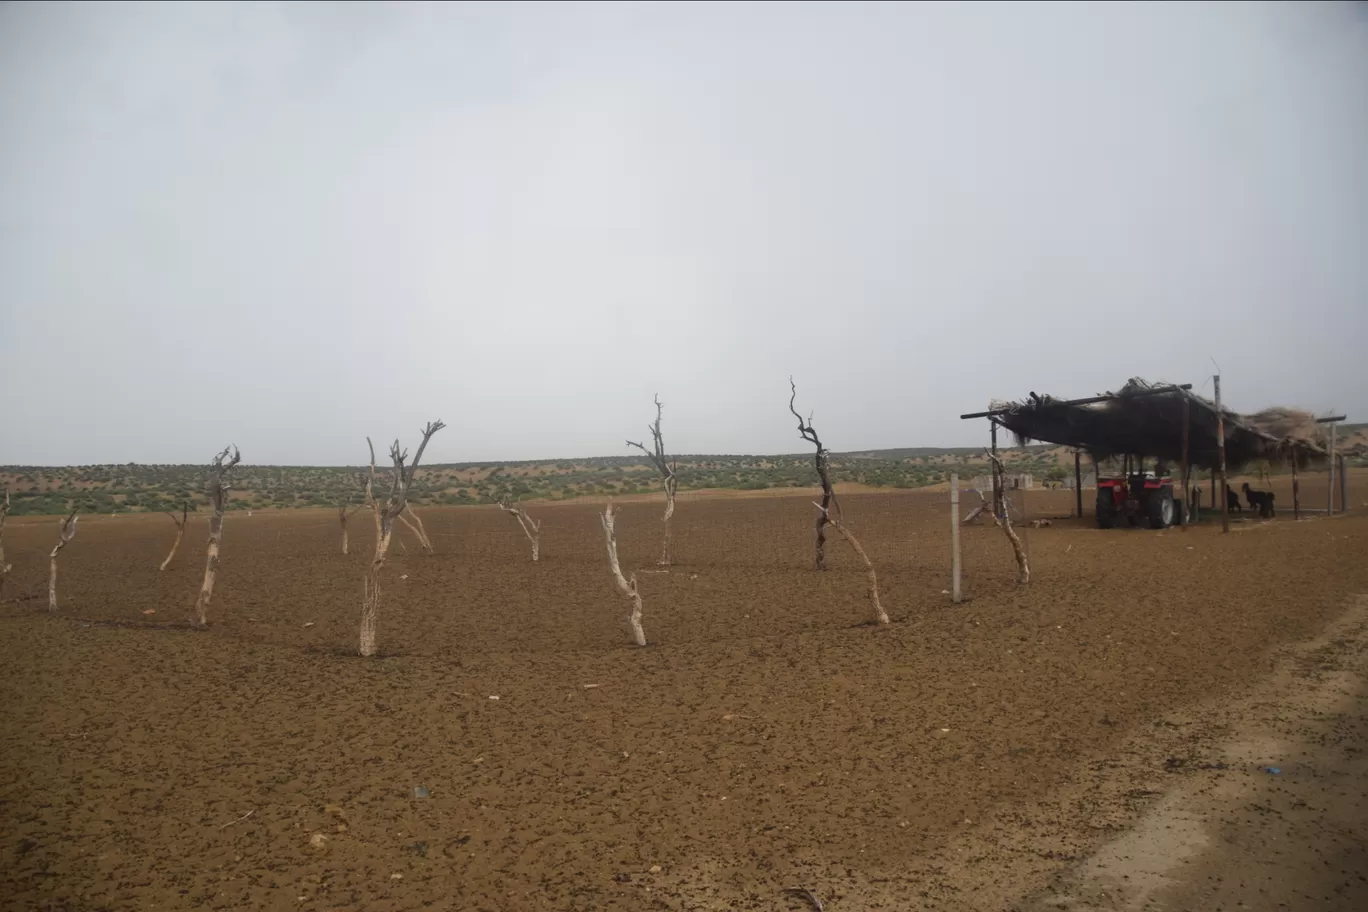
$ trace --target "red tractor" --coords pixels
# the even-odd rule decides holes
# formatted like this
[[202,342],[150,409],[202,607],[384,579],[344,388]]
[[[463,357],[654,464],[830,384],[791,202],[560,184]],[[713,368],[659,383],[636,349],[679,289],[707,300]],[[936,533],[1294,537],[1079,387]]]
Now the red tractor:
[[1159,465],[1158,471],[1143,471],[1143,462],[1139,471],[1110,477],[1099,476],[1097,480],[1097,523],[1100,528],[1111,529],[1123,520],[1134,527],[1146,521],[1152,529],[1162,529],[1184,522],[1182,505],[1175,500],[1172,477]]

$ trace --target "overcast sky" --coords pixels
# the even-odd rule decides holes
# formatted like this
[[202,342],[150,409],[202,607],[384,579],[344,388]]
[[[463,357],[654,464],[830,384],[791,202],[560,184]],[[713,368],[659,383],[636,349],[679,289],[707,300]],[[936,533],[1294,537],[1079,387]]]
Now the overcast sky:
[[202,462],[231,440],[251,463],[343,464],[363,461],[366,435],[412,442],[429,417],[449,423],[429,449],[429,462],[614,454],[643,434],[659,392],[672,452],[801,452],[787,404],[789,373],[832,449],[979,444],[988,430],[957,415],[1032,391],[1089,396],[1135,376],[1205,384],[1219,362],[1227,401],[1246,412],[1276,403],[1368,415],[1368,15],[1362,6],[1313,4],[685,5],[52,4],[0,7],[0,463]]

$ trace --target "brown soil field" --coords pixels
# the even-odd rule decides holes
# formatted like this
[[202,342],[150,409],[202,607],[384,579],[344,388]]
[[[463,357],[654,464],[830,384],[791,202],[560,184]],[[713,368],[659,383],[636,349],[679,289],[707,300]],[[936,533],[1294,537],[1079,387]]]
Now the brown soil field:
[[[812,504],[800,496],[681,501],[675,523],[676,567],[658,573],[659,504],[627,504],[617,524],[624,569],[639,568],[649,648],[628,645],[624,602],[610,581],[595,507],[584,503],[541,506],[543,561],[533,565],[517,522],[489,507],[422,510],[438,554],[424,557],[402,530],[384,575],[379,659],[354,657],[365,566],[374,535],[367,514],[352,519],[352,555],[342,556],[332,510],[228,515],[210,630],[187,627],[202,569],[206,518],[193,516],[179,557],[158,573],[175,529],[162,515],[85,518],[60,559],[59,612],[12,596],[44,589],[53,518],[11,520],[4,533],[12,580],[1,608],[0,909],[708,910],[804,908],[785,888],[808,886],[833,909],[982,909],[975,888],[1002,873],[971,866],[983,820],[1011,820],[1017,831],[1066,833],[1041,847],[1038,880],[1018,884],[1023,895],[1121,826],[1095,806],[1054,798],[1183,707],[1238,693],[1271,672],[1274,649],[1316,636],[1368,585],[1368,516],[1319,518],[1278,520],[1164,530],[1098,530],[1077,519],[1027,531],[1034,578],[1017,588],[1010,548],[998,529],[965,526],[966,603],[949,601],[949,511],[943,493],[846,495],[846,515],[876,564],[892,627],[869,627],[863,570],[840,540],[829,543],[829,572],[811,569]],[[1067,515],[1071,492],[1030,492],[1033,515]]]

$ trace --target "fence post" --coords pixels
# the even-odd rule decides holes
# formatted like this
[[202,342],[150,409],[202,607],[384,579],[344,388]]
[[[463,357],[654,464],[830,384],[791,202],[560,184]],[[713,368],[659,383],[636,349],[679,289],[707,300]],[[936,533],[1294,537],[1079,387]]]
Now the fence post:
[[950,482],[952,562],[952,602],[958,605],[961,601],[961,560],[960,537],[959,504],[959,476],[953,472],[950,477]]

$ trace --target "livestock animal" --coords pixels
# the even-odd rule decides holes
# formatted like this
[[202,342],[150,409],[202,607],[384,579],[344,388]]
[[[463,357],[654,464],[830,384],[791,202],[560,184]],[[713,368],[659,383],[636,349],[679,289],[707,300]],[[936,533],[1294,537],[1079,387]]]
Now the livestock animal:
[[1275,516],[1274,497],[1273,492],[1254,490],[1246,481],[1242,487],[1251,510],[1257,509],[1260,517],[1267,518]]
[[1229,485],[1226,485],[1227,509],[1228,512],[1243,512],[1243,508],[1238,495],[1231,489]]

